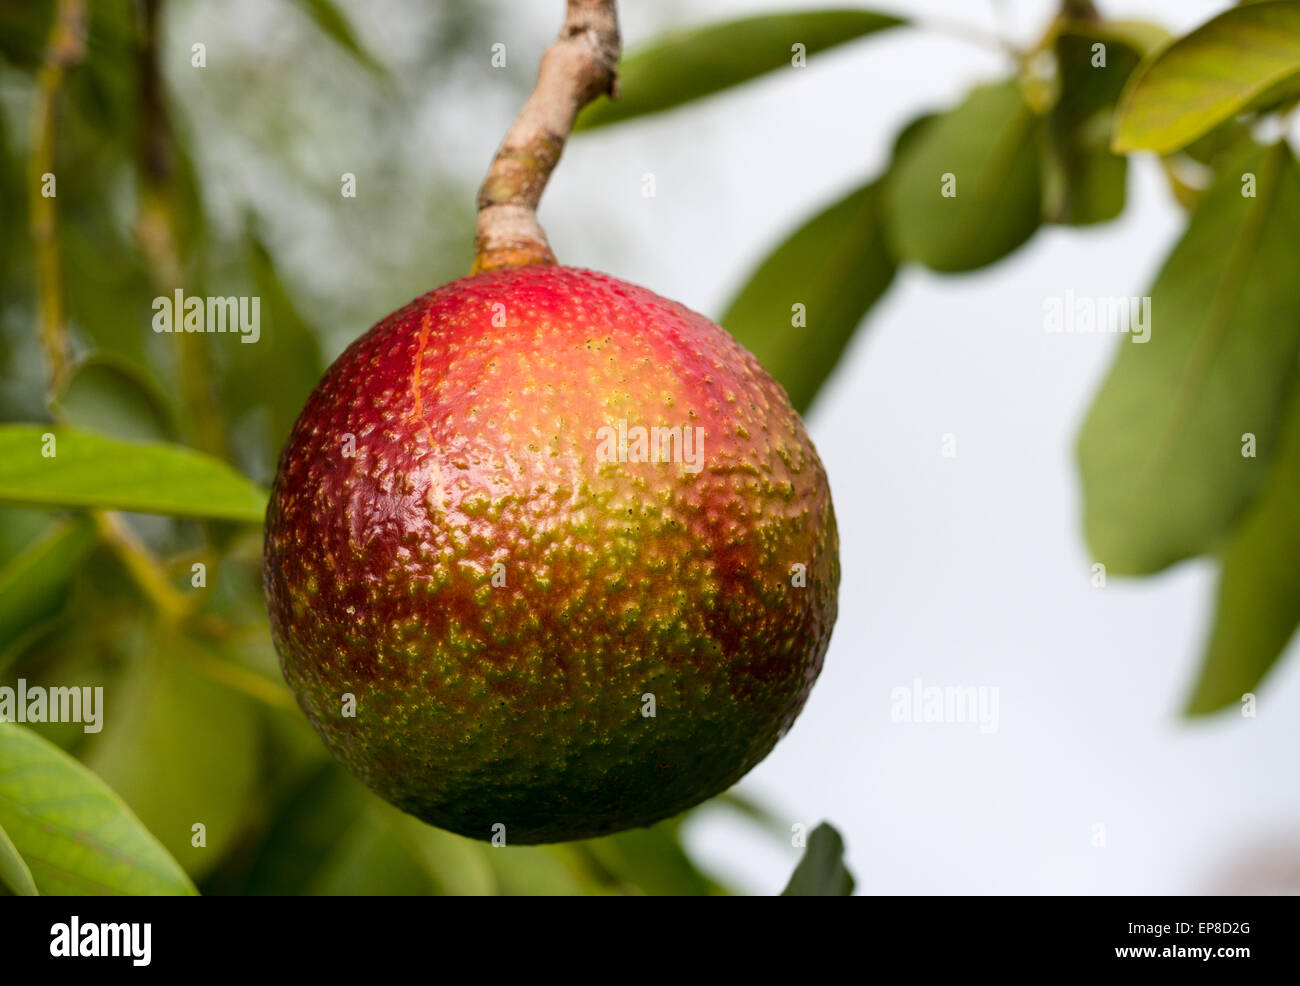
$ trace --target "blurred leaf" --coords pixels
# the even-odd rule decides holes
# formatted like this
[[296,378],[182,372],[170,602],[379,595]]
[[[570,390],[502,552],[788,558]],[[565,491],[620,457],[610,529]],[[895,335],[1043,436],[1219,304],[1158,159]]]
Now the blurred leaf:
[[1238,120],[1232,119],[1217,126],[1181,149],[1178,153],[1186,156],[1199,163],[1212,166],[1222,162],[1227,156],[1243,153],[1253,141],[1250,126]]
[[708,896],[715,890],[714,886],[694,865],[676,840],[657,826],[630,830],[588,841],[583,844],[603,866],[623,881],[651,896]]
[[[798,410],[805,412],[868,310],[890,285],[896,269],[883,231],[882,186],[876,181],[857,190],[812,218],[777,247],[760,265],[722,316],[721,323],[780,381]],[[794,305],[803,305],[798,320]]]
[[381,76],[386,75],[386,70],[359,42],[347,20],[335,4],[329,0],[297,0],[304,11],[323,32],[369,70]]
[[895,136],[891,150],[891,169],[900,157],[911,148],[936,120],[941,119],[942,114],[935,112],[929,112],[920,115],[909,121]]
[[[1300,350],[1300,280],[1295,275],[1294,236],[1300,225],[1300,172],[1285,142],[1240,160],[1206,196],[1162,270],[1151,293],[1149,341],[1139,345],[1126,337],[1084,423],[1077,443],[1084,491],[1084,527],[1095,559],[1116,573],[1143,575],[1182,559],[1217,548],[1266,479],[1271,452],[1276,446],[1286,394],[1295,381]],[[1257,176],[1257,198],[1242,197],[1242,171]],[[1244,433],[1256,435],[1259,458],[1245,458],[1241,452]]]
[[416,863],[408,849],[390,827],[377,820],[371,812],[362,815],[336,843],[335,849],[312,879],[307,892],[313,895],[338,896],[425,896],[437,892],[424,869]]
[[6,0],[0,3],[0,58],[16,68],[29,72],[34,70],[41,64],[55,7],[50,3],[31,3],[20,0]]
[[[1045,218],[1050,222],[1071,225],[1087,225],[1106,222],[1116,218],[1123,212],[1126,197],[1127,163],[1126,158],[1106,153],[1081,153],[1066,149],[1056,160],[1060,165],[1059,183],[1055,183],[1045,197]],[[1046,174],[1053,175],[1054,167]]]
[[257,344],[225,347],[214,354],[221,370],[221,400],[243,445],[239,463],[254,476],[268,482],[272,479],[278,455],[310,393],[320,379],[324,369],[320,346],[314,333],[295,306],[262,242],[250,233],[246,250],[247,262],[253,278],[253,288],[260,299],[261,333]]
[[1257,146],[1250,127],[1238,119],[1231,119],[1221,124],[1175,153],[1161,156],[1161,166],[1177,201],[1188,212],[1197,206],[1217,177],[1226,173],[1225,168]]
[[[120,795],[191,876],[199,877],[211,870],[237,839],[252,809],[259,761],[258,720],[248,698],[198,673],[190,663],[187,648],[201,646],[170,631],[154,634],[122,683],[113,688],[116,701],[95,746],[85,760]],[[192,826],[200,822],[205,828],[206,847],[192,846]]]
[[85,114],[85,118],[99,130],[101,139],[111,137],[116,141],[129,142],[133,135],[136,107],[137,64],[135,57],[138,25],[137,5],[132,3],[88,3],[85,36],[86,52],[82,65],[68,79],[69,102],[77,105]]
[[854,878],[843,862],[844,844],[839,832],[824,821],[817,826],[809,836],[804,855],[781,896],[850,896],[855,886]]
[[[1061,94],[1049,114],[1047,132],[1048,167],[1045,172],[1045,214],[1049,221],[1075,225],[1103,222],[1115,218],[1124,210],[1128,160],[1109,151],[1115,104],[1129,75],[1141,60],[1141,52],[1120,37],[1108,33],[1103,25],[1067,25],[1056,35],[1055,50]],[[1104,45],[1105,65],[1095,64],[1099,56],[1092,49],[1097,44]]]
[[1114,38],[1146,57],[1168,45],[1175,38],[1164,26],[1153,22],[1133,19],[1107,19],[1095,26],[1106,36]]
[[6,563],[35,542],[39,536],[45,533],[51,518],[51,512],[45,509],[7,506],[0,506],[0,563]]
[[1132,80],[1122,99],[1114,143],[1117,152],[1141,150],[1168,152],[1180,148],[1263,97],[1277,98],[1300,91],[1300,3],[1287,1],[1254,4],[1230,9],[1179,40],[1149,61]]
[[452,896],[580,896],[586,889],[600,890],[581,879],[580,867],[569,865],[555,846],[497,846],[438,829],[384,804],[379,813],[407,847],[417,864],[423,868],[436,894]]
[[422,869],[434,889],[434,893],[453,896],[490,896],[496,894],[496,884],[492,868],[483,854],[491,847],[433,827],[382,802],[375,809],[383,824],[389,828],[407,849],[416,865]]
[[281,808],[269,830],[259,844],[242,893],[263,895],[296,895],[305,893],[313,877],[324,865],[344,835],[360,818],[367,804],[366,790],[335,761],[330,760],[315,771]]
[[[1024,100],[1019,82],[1013,79],[997,85],[976,87],[959,106],[927,125],[902,151],[891,171],[886,188],[888,222],[893,246],[900,259],[917,261],[938,271],[953,272],[976,269],[1004,257],[1030,238],[1041,223],[1041,160],[1035,137],[1040,123]],[[955,178],[955,195],[944,197],[945,174]]]
[[196,893],[185,873],[109,787],[79,763],[26,728],[12,723],[0,723],[0,823],[29,867],[38,889],[45,895],[186,895]]
[[1290,415],[1268,483],[1226,548],[1218,590],[1215,619],[1200,674],[1186,711],[1194,716],[1238,704],[1245,693],[1253,691],[1282,654],[1300,623],[1300,388],[1292,394]]
[[729,808],[755,824],[761,829],[778,837],[784,838],[789,835],[786,821],[778,816],[766,806],[747,796],[738,793],[733,789],[716,796],[713,803]]
[[509,846],[497,848],[483,842],[480,847],[493,872],[498,894],[504,896],[560,896],[601,895],[605,890],[593,881],[585,878],[580,866],[572,863],[562,846]]
[[23,198],[26,188],[18,155],[13,152],[3,112],[0,112],[0,227],[10,232],[0,239],[0,292],[5,292],[10,283],[15,248],[23,249],[28,246],[28,227]]
[[[128,444],[89,433],[39,425],[0,425],[0,502],[113,509],[262,523],[267,494],[218,460],[180,446]],[[55,434],[57,455],[47,458],[42,455],[43,434]]]
[[710,25],[664,37],[622,59],[618,68],[620,96],[617,100],[603,98],[588,106],[579,116],[575,130],[589,129],[668,109],[739,84],[769,72],[792,65],[792,45],[802,43],[808,56],[887,28],[903,25],[905,21],[895,16],[858,10],[822,10],[763,15]]
[[[156,336],[151,329],[153,290],[143,263],[130,239],[112,224],[107,201],[99,201],[82,208],[73,201],[74,195],[85,194],[83,190],[65,192],[60,186],[61,217],[60,238],[64,269],[77,275],[68,278],[65,291],[69,318],[79,337],[84,338],[94,352],[111,353],[116,362],[129,365],[138,375],[154,380],[154,370],[148,353],[151,342],[159,348],[188,341],[190,337]],[[113,182],[92,177],[86,181],[91,188],[102,188]]]
[[97,3],[88,5],[85,59],[67,78],[58,123],[56,147],[59,181],[59,238],[65,276],[63,285],[71,329],[95,351],[110,353],[146,378],[154,376],[147,350],[156,338],[149,328],[154,291],[135,239],[134,223],[140,192],[136,182],[138,141],[142,122],[139,110],[138,3]]
[[29,869],[3,828],[0,826],[0,895],[25,896],[37,896],[38,891]]
[[45,535],[0,569],[0,668],[3,664],[3,655],[27,629],[54,616],[63,604],[69,580],[82,564],[97,542],[94,527],[86,517],[52,523]]
[[160,441],[173,437],[166,400],[149,381],[130,364],[107,354],[91,356],[77,366],[64,390],[54,404],[60,420],[75,428],[85,429],[126,441]]

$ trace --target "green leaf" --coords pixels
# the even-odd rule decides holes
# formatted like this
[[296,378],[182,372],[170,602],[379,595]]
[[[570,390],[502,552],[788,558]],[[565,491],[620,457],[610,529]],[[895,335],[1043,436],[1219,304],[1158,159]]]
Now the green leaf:
[[738,792],[734,788],[717,796],[710,804],[729,808],[756,825],[759,829],[783,839],[789,834],[785,819],[777,816],[772,810],[762,803]]
[[192,895],[196,891],[184,872],[111,789],[86,768],[30,730],[13,723],[0,723],[0,823],[29,868],[39,892],[46,895]]
[[[1151,290],[1149,341],[1135,345],[1138,335],[1125,339],[1077,440],[1084,495],[1084,526],[1095,560],[1120,574],[1144,574],[1218,547],[1264,483],[1300,354],[1300,279],[1295,276],[1294,236],[1300,225],[1300,172],[1288,147],[1283,143],[1242,157],[1207,194]],[[1245,433],[1256,435],[1259,458],[1242,457],[1241,448]],[[1243,197],[1242,173],[1255,174],[1257,198]]]
[[844,844],[838,831],[823,821],[809,836],[804,855],[781,896],[850,896],[855,886],[854,878],[843,862]]
[[1300,3],[1287,1],[1254,4],[1230,9],[1179,40],[1148,61],[1131,82],[1122,99],[1113,148],[1118,152],[1142,150],[1169,152],[1182,147],[1234,115],[1251,108],[1259,100],[1269,102],[1300,91]]
[[[1091,224],[1111,220],[1124,211],[1128,160],[1109,149],[1115,104],[1129,75],[1141,61],[1141,52],[1124,38],[1107,32],[1103,26],[1067,25],[1058,33],[1054,47],[1061,93],[1048,117],[1044,212],[1049,221],[1074,225]],[[1097,64],[1099,56],[1093,49],[1096,44],[1104,45],[1104,65]]]
[[480,848],[493,872],[498,894],[502,896],[568,896],[599,895],[603,888],[589,880],[584,880],[578,867],[569,865],[564,846],[516,846],[494,847],[481,842]]
[[281,807],[266,835],[260,841],[241,893],[257,895],[299,895],[306,892],[314,875],[321,870],[344,835],[359,819],[368,802],[365,789],[335,761],[330,760],[311,775]]
[[[159,444],[129,444],[89,433],[60,428],[21,424],[0,426],[0,502],[34,505],[98,508],[262,523],[267,494],[221,461],[184,447]],[[46,456],[46,433],[55,436],[54,455]]]
[[449,832],[435,828],[386,804],[376,808],[384,825],[390,828],[410,854],[415,865],[423,870],[437,894],[455,896],[491,896],[497,893],[496,883],[492,868],[485,855],[491,847]]
[[782,383],[798,411],[806,411],[869,308],[883,295],[897,270],[884,235],[882,208],[882,185],[878,181],[861,187],[817,215],[792,234],[758,266],[720,321]]
[[1105,19],[1100,25],[1095,25],[1095,29],[1137,51],[1145,58],[1168,45],[1174,37],[1166,28],[1159,24],[1141,20],[1119,18],[1121,19]]
[[[179,863],[196,879],[210,872],[241,836],[255,806],[253,798],[260,764],[258,719],[248,697],[197,672],[192,649],[201,645],[172,631],[150,635],[124,680],[113,689],[116,713],[106,717],[104,728],[85,760],[123,798]],[[193,846],[195,824],[203,825],[205,846]]]
[[1041,223],[1042,162],[1036,139],[1040,122],[1025,101],[1018,80],[974,89],[962,104],[925,126],[903,149],[891,172],[887,187],[887,215],[891,240],[898,256],[944,272],[967,271],[990,264],[1013,251],[1031,237]]
[[1186,211],[1194,210],[1216,179],[1229,172],[1224,168],[1232,165],[1249,151],[1260,146],[1253,138],[1250,127],[1239,119],[1232,119],[1218,126],[1175,153],[1162,156],[1160,160],[1162,169],[1178,204]]
[[896,134],[892,145],[890,159],[892,168],[901,157],[912,147],[934,122],[941,118],[942,114],[935,112],[927,112],[912,119]]
[[11,2],[0,2],[0,58],[25,72],[31,72],[38,68],[42,61],[52,18],[55,12],[54,5]]
[[0,563],[7,563],[38,540],[48,529],[52,513],[47,509],[10,506],[0,506]]
[[261,335],[257,344],[222,347],[212,355],[221,372],[220,397],[240,446],[238,462],[251,476],[269,482],[273,477],[277,457],[310,393],[322,376],[324,365],[317,337],[294,303],[262,241],[250,229],[244,251],[247,267],[252,275],[252,293],[261,299]]
[[339,839],[334,851],[312,879],[307,892],[312,895],[336,896],[424,896],[436,893],[436,889],[426,873],[392,829],[367,812]]
[[1237,119],[1231,119],[1219,125],[1179,150],[1178,155],[1183,155],[1198,163],[1211,167],[1215,166],[1242,154],[1254,143],[1250,126]]
[[130,363],[106,354],[99,354],[80,363],[55,404],[59,419],[74,428],[82,428],[125,441],[161,441],[173,437],[166,400],[146,377]]
[[348,22],[336,5],[330,0],[299,0],[299,4],[319,28],[335,42],[369,70],[379,75],[386,75],[386,70],[360,43]]
[[86,517],[55,522],[41,538],[0,569],[0,658],[4,655],[26,630],[54,616],[63,605],[69,581],[97,543],[94,528]]
[[2,827],[0,827],[0,895],[37,896],[38,892],[29,868]]
[[1266,486],[1225,550],[1217,597],[1215,617],[1202,667],[1186,711],[1193,716],[1238,704],[1244,694],[1255,689],[1281,656],[1300,623],[1300,443],[1300,388],[1293,395],[1288,424]]
[[589,129],[668,109],[742,83],[772,71],[792,66],[793,46],[802,43],[807,56],[906,22],[896,16],[857,10],[820,10],[756,16],[707,26],[668,36],[624,58],[619,65],[619,100],[603,98],[588,106],[579,116],[575,130]]
[[[153,375],[148,352],[152,337],[157,338],[150,328],[151,304],[156,293],[149,280],[142,260],[133,242],[113,226],[111,213],[105,201],[76,202],[75,197],[87,196],[110,181],[111,168],[91,170],[92,177],[84,179],[92,188],[69,189],[67,202],[60,188],[60,239],[65,271],[76,271],[76,277],[69,277],[66,288],[68,315],[74,330],[98,352],[111,353],[119,364],[129,364],[137,377]],[[174,346],[193,340],[190,336],[161,336],[161,345]]]
[[660,826],[633,829],[598,839],[585,841],[583,845],[605,868],[625,883],[650,896],[706,896],[714,893],[715,887],[695,866],[677,841]]

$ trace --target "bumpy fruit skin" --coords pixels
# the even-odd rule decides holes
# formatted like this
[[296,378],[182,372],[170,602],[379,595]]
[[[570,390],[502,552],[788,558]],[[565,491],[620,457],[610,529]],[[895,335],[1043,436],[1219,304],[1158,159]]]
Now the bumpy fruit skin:
[[[538,843],[597,836],[669,817],[729,787],[764,757],[795,720],[821,667],[835,617],[839,570],[836,527],[824,468],[783,390],[723,329],[680,305],[603,274],[563,267],[531,266],[466,277],[419,298],[374,326],[336,361],[311,396],[282,454],[267,517],[264,576],[271,627],[285,676],[313,725],[337,757],[383,798],[436,826],[485,840],[503,823],[509,843]],[[603,461],[600,427],[703,427],[702,469],[680,461]],[[356,716],[343,715],[346,693],[356,696]]]

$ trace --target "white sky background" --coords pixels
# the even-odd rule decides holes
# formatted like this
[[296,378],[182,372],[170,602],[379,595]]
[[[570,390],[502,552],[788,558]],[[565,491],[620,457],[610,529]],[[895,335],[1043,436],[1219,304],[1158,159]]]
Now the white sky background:
[[[821,679],[795,728],[738,789],[809,825],[828,818],[844,833],[861,893],[1192,893],[1224,887],[1226,873],[1263,844],[1288,846],[1293,870],[1300,836],[1297,742],[1300,736],[1300,654],[1293,653],[1261,691],[1257,718],[1184,722],[1177,715],[1196,670],[1214,591],[1214,570],[1196,561],[1156,578],[1091,587],[1072,448],[1077,428],[1120,340],[1109,335],[1047,335],[1042,328],[1043,298],[1058,294],[1144,295],[1183,221],[1150,161],[1132,170],[1129,209],[1120,221],[1089,231],[1047,229],[1009,260],[964,278],[908,270],[870,317],[807,422],[829,472],[840,529],[843,572],[838,623]],[[541,216],[564,262],[603,268],[716,317],[751,267],[789,228],[881,167],[895,131],[919,112],[949,104],[974,82],[1007,72],[1003,58],[961,39],[913,32],[888,34],[810,59],[810,64],[690,108],[574,141],[547,194]],[[724,812],[697,823],[689,840],[703,861],[755,893],[779,891],[799,854]],[[928,685],[986,685],[1000,690],[999,729],[987,736],[973,726],[892,723],[890,690],[920,677]],[[966,0],[899,0],[883,9],[1035,38],[1055,4]],[[710,0],[671,10],[644,3],[621,3],[625,42],[632,47],[668,26],[804,5],[794,0]],[[1225,7],[1209,0],[1103,0],[1101,8],[1116,16],[1146,16],[1182,33]],[[553,30],[555,3],[535,3],[537,28]],[[642,199],[639,182],[646,171],[656,174],[657,197]],[[957,436],[957,458],[939,454],[944,433]],[[1106,825],[1107,848],[1092,848],[1093,823]]]
[[[841,536],[840,616],[821,679],[793,731],[738,788],[793,822],[831,821],[845,834],[860,893],[1191,893],[1225,887],[1226,871],[1266,845],[1265,870],[1289,858],[1294,890],[1300,875],[1300,654],[1293,652],[1261,691],[1257,718],[1185,722],[1177,715],[1195,675],[1214,591],[1213,567],[1196,561],[1156,578],[1091,587],[1073,452],[1074,435],[1120,340],[1112,335],[1049,335],[1043,331],[1043,299],[1073,289],[1077,295],[1142,295],[1181,228],[1182,218],[1151,161],[1141,161],[1130,173],[1130,206],[1121,220],[1089,231],[1046,229],[1008,260],[961,278],[907,269],[871,315],[807,421],[830,476]],[[540,216],[562,261],[608,271],[716,317],[755,264],[797,223],[880,170],[895,133],[918,113],[951,105],[975,82],[1005,76],[1013,67],[994,51],[940,32],[886,32],[692,107],[574,139],[546,194]],[[456,91],[429,92],[411,139],[431,164],[475,187],[518,104],[506,81],[494,90],[479,76]],[[702,863],[751,893],[779,892],[799,852],[724,811],[694,822],[688,838]],[[986,736],[971,724],[912,725],[892,723],[890,691],[919,677],[925,684],[997,687],[1000,699],[998,731]],[[882,0],[881,9],[1034,40],[1057,5],[1049,0]],[[624,42],[632,48],[667,28],[771,10],[832,5],[837,0],[623,0]],[[532,67],[560,24],[562,0],[499,3],[501,36],[513,64]],[[1107,14],[1155,19],[1180,34],[1225,8],[1226,0],[1099,0]],[[382,15],[410,8],[386,1],[347,4],[359,33],[377,50],[404,44],[403,27]],[[300,224],[280,244],[290,253],[317,249],[319,232]],[[256,5],[244,4],[243,34],[259,33]],[[1092,848],[1093,824],[1106,826],[1107,848]],[[939,453],[946,433],[957,436],[955,460]],[[656,197],[640,195],[645,173],[656,175]],[[347,324],[334,351],[365,328]]]

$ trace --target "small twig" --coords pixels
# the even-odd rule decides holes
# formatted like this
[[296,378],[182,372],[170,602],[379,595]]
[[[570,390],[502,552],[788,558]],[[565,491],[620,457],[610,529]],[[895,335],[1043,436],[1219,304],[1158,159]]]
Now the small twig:
[[621,48],[614,0],[567,0],[567,15],[559,36],[543,55],[535,87],[498,150],[479,192],[476,250],[472,273],[505,267],[557,263],[535,212],[579,111],[601,94],[617,95],[616,68]]
[[200,672],[212,680],[237,691],[272,708],[287,711],[297,711],[297,704],[292,694],[285,686],[232,661],[210,655],[196,646],[184,646],[184,657]]
[[48,400],[51,404],[66,384],[71,368],[72,351],[65,320],[62,270],[57,235],[57,212],[55,195],[45,196],[45,174],[55,174],[55,126],[60,95],[68,72],[81,62],[85,53],[84,28],[85,0],[59,0],[37,79],[32,121],[32,150],[28,180],[30,228],[36,262],[39,308],[39,336],[47,359],[49,373]]
[[137,584],[165,620],[177,624],[189,615],[193,607],[191,601],[170,583],[158,562],[132,531],[119,513],[106,511],[95,511],[93,515],[100,538],[119,558]]

